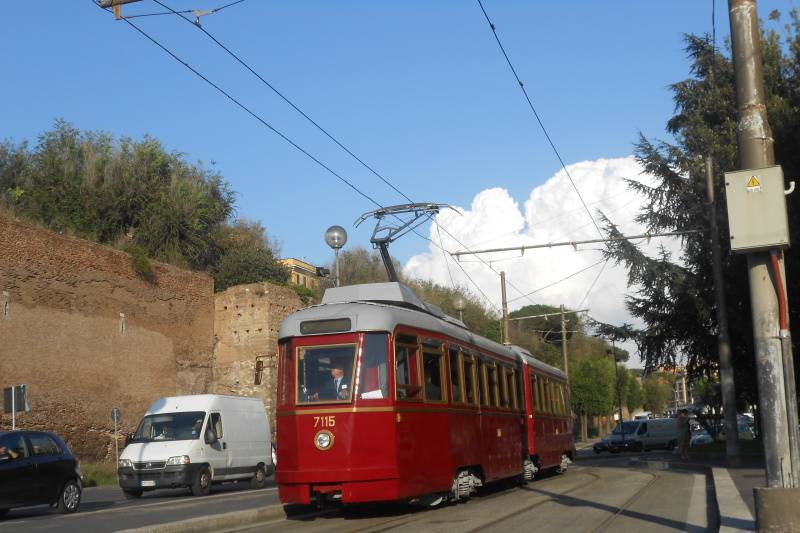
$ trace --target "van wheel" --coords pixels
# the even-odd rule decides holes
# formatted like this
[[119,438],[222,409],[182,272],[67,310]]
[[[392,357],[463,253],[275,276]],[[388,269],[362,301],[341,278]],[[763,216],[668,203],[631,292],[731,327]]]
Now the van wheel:
[[263,465],[259,464],[256,468],[255,475],[251,479],[251,489],[261,489],[265,486],[266,480],[266,473]]
[[59,512],[66,514],[73,513],[78,510],[81,498],[81,488],[79,484],[76,480],[70,480],[65,483],[59,496],[57,507]]
[[140,498],[144,492],[140,489],[123,489],[123,492],[126,499],[130,499],[131,500]]
[[202,467],[197,473],[196,477],[190,488],[191,491],[194,496],[201,496],[208,495],[210,491],[211,481],[211,474],[208,467]]
[[644,448],[642,443],[640,442],[636,442],[632,448],[632,451],[635,452],[642,452]]
[[9,512],[9,509],[0,509],[0,518],[2,518],[6,516]]

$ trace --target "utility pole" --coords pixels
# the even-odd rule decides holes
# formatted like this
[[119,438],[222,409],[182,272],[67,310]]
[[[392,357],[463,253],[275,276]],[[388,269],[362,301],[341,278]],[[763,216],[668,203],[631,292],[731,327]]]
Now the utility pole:
[[506,290],[505,271],[500,271],[502,303],[502,343],[506,345],[510,344],[509,333],[509,322]]
[[[761,416],[767,483],[770,488],[789,488],[795,486],[797,470],[790,444],[789,432],[797,430],[789,426],[787,407],[796,410],[796,398],[787,399],[785,392],[789,381],[794,382],[794,375],[784,373],[785,358],[792,359],[791,348],[782,350],[780,325],[778,321],[780,311],[771,265],[772,258],[769,251],[759,251],[747,254],[754,344],[759,394],[759,411]],[[759,27],[755,0],[728,0],[739,119],[737,131],[741,169],[760,169],[774,165],[773,139],[767,116]],[[777,274],[783,276],[783,257],[780,253]],[[735,432],[736,425],[728,429]]]
[[624,432],[622,403],[621,386],[619,374],[619,369],[617,361],[617,355],[615,345],[615,340],[612,336],[611,340],[612,346],[612,358],[615,369],[617,398],[618,402],[620,431],[623,447],[625,442],[625,432]]
[[567,324],[565,316],[565,309],[562,303],[560,307],[561,321],[562,345],[563,369],[567,376],[567,380],[569,380],[568,362],[567,335]]
[[[723,276],[721,252],[718,233],[712,158],[708,155],[705,160],[706,170],[709,229],[711,242],[713,278],[714,282],[716,306],[716,315],[718,326],[718,353],[720,369],[720,378],[722,402],[726,427],[731,428],[738,427],[734,376],[732,367],[725,292]],[[740,459],[739,450],[738,431],[726,431],[726,459],[731,466],[737,465]]]

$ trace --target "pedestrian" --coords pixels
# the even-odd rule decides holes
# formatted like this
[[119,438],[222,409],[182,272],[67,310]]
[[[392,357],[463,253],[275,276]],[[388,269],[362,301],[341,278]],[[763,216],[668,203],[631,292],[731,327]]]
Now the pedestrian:
[[684,460],[688,459],[688,452],[691,432],[690,431],[688,411],[687,409],[681,409],[676,421],[678,437],[678,442],[680,454],[680,458]]

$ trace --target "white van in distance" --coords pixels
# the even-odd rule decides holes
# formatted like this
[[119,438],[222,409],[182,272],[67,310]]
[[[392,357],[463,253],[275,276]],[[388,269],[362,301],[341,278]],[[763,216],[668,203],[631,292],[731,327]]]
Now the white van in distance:
[[118,467],[119,483],[127,498],[139,498],[143,492],[160,488],[189,487],[194,495],[207,495],[213,482],[250,479],[252,488],[263,488],[267,477],[274,472],[271,450],[271,434],[269,421],[261,400],[254,398],[205,394],[162,398],[153,403],[148,409],[120,457]]
[[669,450],[674,448],[678,441],[676,419],[663,418],[665,419],[647,419],[627,421],[617,425],[609,438],[609,450],[613,453],[625,450],[634,451],[647,451],[661,448]]

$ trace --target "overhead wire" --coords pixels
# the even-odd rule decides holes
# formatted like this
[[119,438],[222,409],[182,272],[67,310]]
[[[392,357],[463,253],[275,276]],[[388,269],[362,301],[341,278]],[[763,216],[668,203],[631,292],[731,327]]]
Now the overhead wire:
[[508,304],[518,300],[522,298],[544,290],[564,281],[580,274],[604,262],[608,261],[604,259],[581,269],[566,276],[560,279],[532,291],[522,296],[508,300]]
[[[170,9],[169,11],[130,15],[120,18],[129,19],[146,17],[192,13],[196,13],[200,10],[194,10],[192,9],[176,11]],[[211,9],[204,13],[204,15],[217,13],[222,10],[245,1],[246,0],[236,0],[220,7]],[[196,22],[189,21],[194,25],[197,26]]]
[[[365,168],[408,201],[413,203],[412,199],[393,184],[385,177],[353,152],[300,108],[254,69],[237,54],[231,50],[204,28],[195,24],[189,19],[159,0],[153,0],[159,5],[196,27],[275,93],[338,146],[357,161]],[[469,249],[468,247],[444,227],[432,215],[427,216],[437,227],[443,231],[465,249]],[[438,245],[431,239],[414,230],[415,234],[449,254],[450,252],[443,247]],[[507,279],[508,285],[521,294],[524,293]],[[490,264],[484,262],[496,274],[500,275]],[[471,277],[467,276],[470,281],[475,284]],[[494,308],[495,306],[487,299]]]
[[507,63],[526,99],[527,103],[564,171],[598,233],[601,237],[605,236],[598,225],[590,211],[581,193],[568,170],[563,159],[549,134],[533,104],[532,100],[510,59],[496,31],[496,27],[490,18],[483,4],[482,0],[477,0],[479,6],[493,33],[495,39]]

